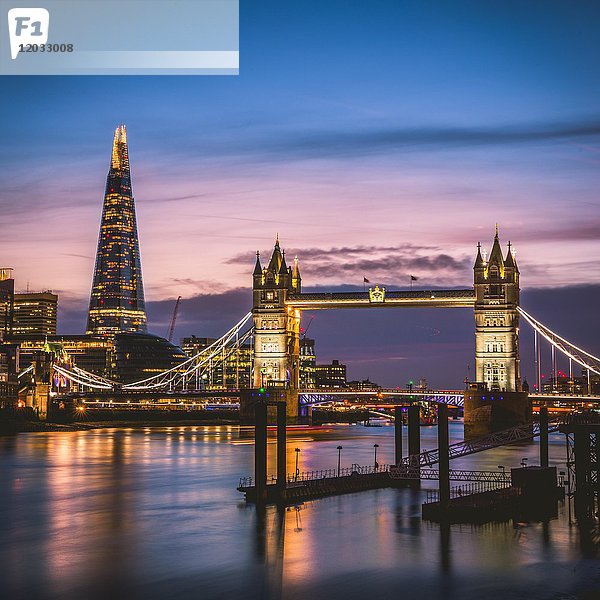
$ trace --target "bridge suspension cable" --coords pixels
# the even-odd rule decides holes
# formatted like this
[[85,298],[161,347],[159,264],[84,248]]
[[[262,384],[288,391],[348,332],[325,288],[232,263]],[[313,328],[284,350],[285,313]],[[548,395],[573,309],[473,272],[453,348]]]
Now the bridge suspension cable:
[[60,366],[56,364],[53,367],[54,371],[71,381],[90,388],[100,390],[108,390],[113,389],[113,386],[103,382],[95,381],[92,377],[88,377],[93,374],[84,371],[83,374]]
[[18,373],[18,379],[19,379],[28,373],[33,371],[34,365],[32,364],[22,371]]
[[54,364],[53,369],[62,376],[80,385],[97,390],[132,390],[187,389],[187,384],[195,379],[198,388],[203,380],[202,375],[212,368],[224,363],[250,338],[254,331],[254,326],[247,328],[253,314],[249,312],[227,332],[220,338],[196,354],[179,364],[164,371],[144,379],[124,384],[89,372],[74,365],[69,367]]
[[533,328],[555,348],[581,366],[600,376],[600,358],[595,356],[576,346],[567,340],[560,336],[538,321],[520,307],[517,307],[518,312]]
[[197,354],[176,366],[148,378],[122,385],[120,389],[129,390],[135,390],[165,388],[173,389],[176,385],[185,381],[189,376],[194,376],[212,360],[226,360],[230,354],[229,347],[234,342],[234,348],[238,348],[242,341],[246,341],[253,331],[253,326],[242,335],[241,332],[252,318],[252,313],[248,312],[245,316],[220,338]]

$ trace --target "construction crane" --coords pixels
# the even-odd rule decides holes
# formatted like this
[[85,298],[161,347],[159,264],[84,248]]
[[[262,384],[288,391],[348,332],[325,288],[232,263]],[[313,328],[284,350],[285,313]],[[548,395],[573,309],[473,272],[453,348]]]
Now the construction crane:
[[301,328],[300,332],[302,336],[302,340],[306,338],[306,335],[313,321],[314,317],[314,315],[311,315],[310,318],[309,322],[306,328],[303,329]]
[[173,337],[175,327],[179,309],[180,302],[182,298],[181,296],[178,296],[174,309],[169,329],[168,336],[168,341],[171,342]]

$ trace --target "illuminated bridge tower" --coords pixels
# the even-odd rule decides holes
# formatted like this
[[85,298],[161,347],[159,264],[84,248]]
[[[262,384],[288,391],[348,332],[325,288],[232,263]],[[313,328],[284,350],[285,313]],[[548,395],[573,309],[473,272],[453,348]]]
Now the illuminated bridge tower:
[[288,267],[277,237],[270,260],[266,267],[261,266],[260,257],[258,253],[253,274],[253,318],[255,327],[253,385],[255,389],[266,388],[286,400],[288,417],[296,417],[298,413],[299,363],[299,340],[300,310],[285,306],[288,294],[301,292],[301,278],[297,258],[292,267]]
[[112,152],[111,162],[106,185],[89,310],[87,334],[112,335],[122,332],[146,332],[146,317],[139,246],[134,201],[132,191],[126,130],[125,125],[121,125],[115,130]]
[[527,422],[532,416],[527,392],[522,391],[520,372],[519,349],[519,315],[518,310],[520,299],[519,272],[514,254],[509,241],[506,257],[503,257],[497,230],[488,259],[482,254],[480,244],[474,266],[475,316],[475,365],[476,383],[471,385],[465,397],[465,434],[477,435]]

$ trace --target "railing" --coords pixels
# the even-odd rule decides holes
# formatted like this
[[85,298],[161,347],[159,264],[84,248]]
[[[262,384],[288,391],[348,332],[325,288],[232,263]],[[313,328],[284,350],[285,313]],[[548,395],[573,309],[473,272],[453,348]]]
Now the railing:
[[287,483],[302,482],[327,478],[346,477],[354,475],[364,475],[389,472],[391,465],[380,465],[376,467],[373,465],[366,466],[352,465],[352,467],[346,468],[341,468],[338,473],[337,469],[316,470],[294,474],[288,474]]
[[[363,466],[355,464],[350,467],[342,468],[338,472],[337,468],[310,471],[287,475],[287,483],[290,484],[301,482],[317,481],[322,479],[342,477],[349,477],[359,475],[368,475],[389,473],[390,469],[393,465],[383,464],[376,467],[373,465]],[[239,488],[253,487],[256,480],[252,477],[242,477],[239,481]],[[268,482],[275,483],[277,478],[273,474],[268,478]]]
[[[451,497],[456,497],[511,487],[511,474],[506,472],[457,470],[450,470],[449,475],[450,480],[472,482],[468,484],[451,488]],[[365,466],[355,465],[349,468],[340,469],[339,477],[349,477],[355,475],[367,475],[381,473],[389,474],[392,479],[401,480],[439,480],[439,471],[425,468],[405,468],[387,464],[376,467],[372,465]],[[326,469],[324,470],[316,470],[287,475],[287,484],[314,481],[329,478],[338,478],[338,469]],[[253,487],[255,483],[254,477],[242,477],[239,481],[239,488]],[[564,475],[557,474],[557,485],[562,488],[565,484]],[[268,479],[268,483],[276,483],[276,477],[272,474]],[[437,490],[428,490],[427,493],[437,493]]]
[[578,413],[566,415],[563,419],[561,425],[579,425],[596,424],[600,423],[600,415],[597,413],[586,412],[584,413]]
[[[506,494],[501,494],[501,499],[519,494],[518,488],[511,488],[510,481],[502,483],[490,481],[478,481],[476,482],[450,488],[450,498],[455,499],[493,491],[504,490]],[[426,503],[440,502],[439,490],[427,490]]]

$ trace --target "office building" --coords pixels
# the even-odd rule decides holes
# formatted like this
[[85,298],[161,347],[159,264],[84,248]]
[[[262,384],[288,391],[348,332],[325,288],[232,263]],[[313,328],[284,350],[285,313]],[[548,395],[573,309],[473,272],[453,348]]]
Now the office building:
[[0,341],[10,336],[12,331],[12,323],[14,296],[14,279],[12,273],[13,269],[9,268],[0,268]]
[[300,339],[300,371],[299,375],[300,385],[300,389],[312,389],[316,387],[316,363],[315,340],[305,337]]
[[0,343],[0,408],[15,408],[18,404],[18,390],[19,386],[18,379],[18,374],[20,366],[19,361],[19,344],[5,343]]
[[346,365],[340,363],[339,360],[333,360],[331,364],[317,364],[315,372],[316,387],[321,388],[342,388],[346,387]]
[[123,332],[146,332],[146,318],[139,246],[137,230],[134,199],[132,190],[127,139],[125,125],[120,125],[115,131],[109,172],[107,178],[88,317],[87,334],[112,335]]
[[14,294],[12,333],[13,337],[40,337],[56,335],[57,329],[57,312],[58,296],[50,291],[35,293],[18,293]]

